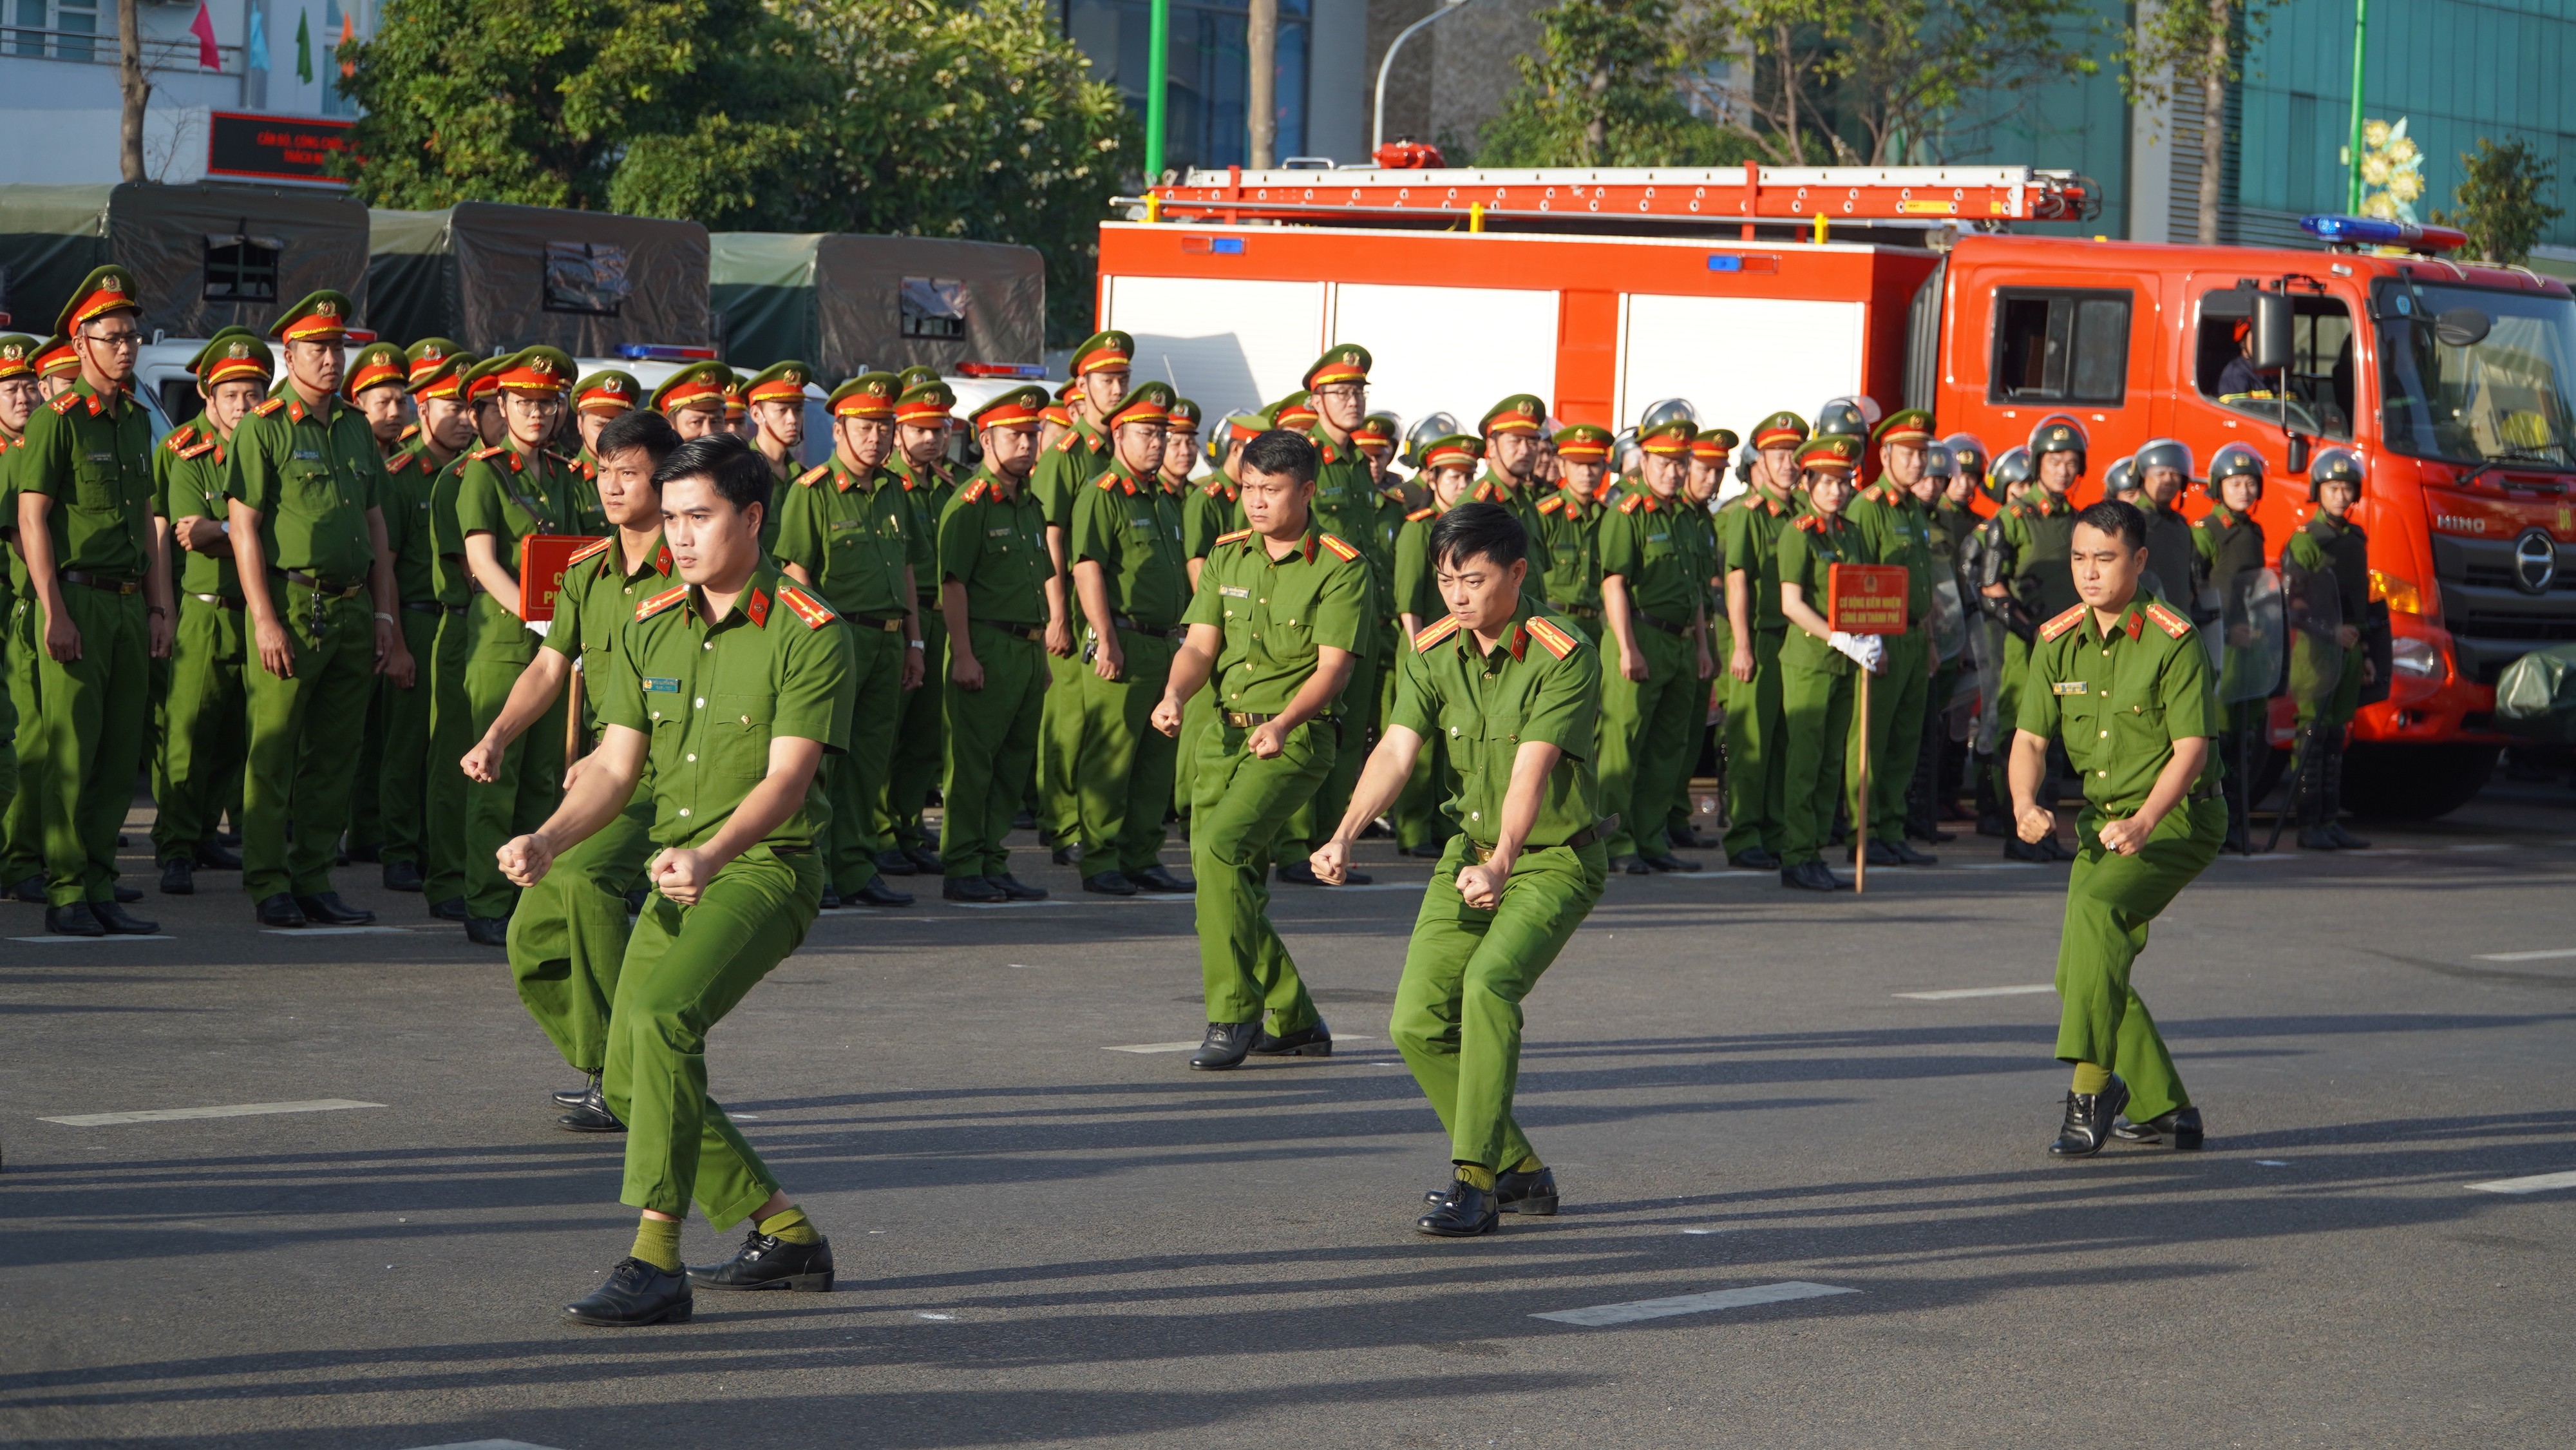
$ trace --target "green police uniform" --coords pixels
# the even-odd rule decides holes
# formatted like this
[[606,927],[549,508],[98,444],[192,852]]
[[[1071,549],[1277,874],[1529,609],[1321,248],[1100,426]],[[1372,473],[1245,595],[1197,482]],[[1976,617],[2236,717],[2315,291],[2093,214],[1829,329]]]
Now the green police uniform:
[[[171,685],[163,717],[153,840],[157,860],[191,866],[213,834],[216,820],[238,791],[245,750],[245,667],[249,657],[249,629],[229,536],[211,548],[177,553],[177,619],[170,660]],[[204,413],[167,436],[153,456],[164,508],[175,533],[197,518],[226,524],[227,443]],[[192,360],[201,392],[227,381],[265,382],[271,369],[269,350],[245,329],[226,329]]]
[[[1545,614],[1524,600],[1498,646],[1486,653],[1451,615],[1421,632],[1401,662],[1393,724],[1449,744],[1444,811],[1459,830],[1440,860],[1417,915],[1391,1017],[1390,1034],[1449,1135],[1453,1161],[1497,1169],[1531,1160],[1536,1154],[1512,1113],[1526,997],[1604,891],[1608,853],[1597,832],[1601,806],[1594,765],[1603,687],[1601,656],[1564,617]],[[1468,907],[1456,887],[1459,870],[1489,857],[1496,842],[1518,747],[1527,741],[1555,745],[1563,755],[1549,773],[1535,820],[1493,910]]]
[[[519,998],[570,1067],[585,1074],[603,1073],[617,988],[630,936],[628,893],[639,887],[654,846],[655,792],[649,773],[624,811],[555,859],[545,878],[523,890],[507,931],[507,955]],[[648,600],[667,597],[677,580],[672,554],[659,540],[630,568],[619,537],[610,537],[571,561],[563,577],[554,619],[541,647],[574,661],[591,689],[584,699],[585,729],[594,729],[608,717],[602,692],[618,676],[616,656],[622,634]]]
[[[1668,808],[1692,764],[1685,749],[1705,720],[1707,686],[1698,673],[1706,570],[1680,518],[1687,504],[1642,488],[1625,496],[1602,522],[1599,540],[1601,574],[1624,580],[1633,639],[1647,668],[1645,680],[1629,679],[1623,663],[1603,669],[1599,768],[1603,811],[1622,818],[1610,841],[1610,854],[1656,864],[1674,860],[1666,831]],[[1666,424],[1647,446],[1688,448],[1689,424]],[[1619,641],[1604,623],[1615,654]]]
[[[1082,633],[1085,756],[1078,773],[1079,835],[1086,877],[1112,870],[1131,876],[1158,866],[1172,790],[1175,742],[1152,727],[1150,717],[1165,689],[1190,591],[1182,545],[1179,502],[1153,481],[1139,482],[1123,464],[1114,463],[1081,493],[1073,508],[1068,560],[1097,564],[1103,575],[1124,666],[1118,680],[1103,680],[1091,664],[1098,641],[1088,620]],[[1130,395],[1154,415],[1162,413],[1150,383]],[[1141,410],[1128,407],[1112,421],[1138,418]]]
[[17,466],[24,452],[22,435],[0,439],[0,527],[9,541],[8,574],[10,587],[6,648],[8,713],[14,758],[14,790],[0,819],[0,888],[19,901],[43,901],[43,820],[48,788],[38,661],[41,654],[41,608],[34,596],[17,531]]
[[[435,615],[415,612],[398,607],[390,612],[416,667],[411,688],[397,688],[390,678],[378,678],[369,692],[346,826],[345,848],[352,861],[384,862],[389,830],[418,831],[418,814],[399,824],[387,820],[382,811],[385,775],[399,745],[391,738],[398,730],[424,749],[407,751],[414,758],[425,758],[428,691],[426,650],[434,645]],[[391,556],[399,576],[409,552],[414,577],[407,581],[397,577],[396,593],[404,602],[428,596],[411,590],[426,585],[427,532],[418,497],[397,497],[390,488],[378,502]],[[402,348],[386,341],[358,347],[349,357],[340,395],[355,407],[368,391],[382,387],[405,392],[408,362]],[[378,442],[390,485],[396,464],[412,451],[420,429],[414,422],[392,443]],[[406,846],[408,860],[417,857],[417,843]]]
[[[1851,525],[1861,533],[1868,561],[1907,569],[1907,632],[1882,637],[1887,668],[1871,685],[1867,816],[1871,840],[1895,849],[1904,847],[1908,797],[1918,765],[1929,696],[1935,566],[1931,514],[1911,493],[1885,480],[1856,496],[1848,510]],[[1854,732],[1845,768],[1853,820],[1860,820],[1858,732]],[[1882,443],[1906,412],[1892,415],[1879,431]],[[1924,436],[1929,439],[1929,415],[1921,416]]]
[[[926,566],[916,562],[917,604],[925,666],[924,686],[905,695],[879,831],[898,850],[919,854],[913,864],[933,871],[941,868],[927,859],[929,841],[922,816],[930,793],[939,787],[943,761],[945,692],[938,674],[945,647],[945,626],[939,607],[939,575],[935,564],[938,524],[957,486],[944,460],[916,466],[898,451],[891,463],[914,510],[913,525],[933,562]],[[934,379],[909,386],[897,399],[897,422],[945,423],[955,398],[948,388]]]
[[[1400,851],[1409,855],[1433,854],[1456,830],[1438,808],[1442,793],[1444,741],[1433,735],[1427,742],[1390,814]],[[1412,615],[1422,629],[1449,615],[1446,603],[1439,593],[1429,547],[1430,530],[1445,511],[1434,503],[1408,513],[1393,550],[1395,594],[1399,615]],[[1452,438],[1439,443],[1481,446],[1477,439]],[[1404,673],[1400,659],[1396,675]]]
[[[2340,647],[2330,629],[2321,632],[2303,628],[2291,630],[2289,688],[2297,707],[2297,719],[2302,730],[2313,725],[2336,731],[2349,724],[2357,710],[2366,653],[2361,647]],[[2320,512],[2291,534],[2284,550],[2285,568],[2310,575],[2329,576],[2338,602],[2337,624],[2360,629],[2368,622],[2369,572],[2366,535],[2359,525]]]
[[2078,605],[2050,619],[2038,629],[2014,722],[2023,733],[2061,740],[2082,780],[2086,806],[2079,819],[2079,850],[2070,874],[2056,977],[2063,1008],[2055,1054],[2063,1061],[2095,1064],[2120,1074],[2130,1091],[2127,1115],[2142,1124],[2190,1102],[2156,1026],[2130,980],[2154,919],[2215,857],[2226,826],[2214,752],[2185,800],[2160,821],[2135,856],[2108,851],[2097,835],[2102,824],[2136,814],[2173,756],[2175,740],[2214,735],[2217,726],[2207,653],[2190,621],[2160,603],[2134,599],[2108,634],[2100,630],[2091,609]]
[[1795,507],[1758,484],[1722,507],[1717,514],[1721,578],[1739,570],[1746,575],[1753,677],[1748,681],[1724,674],[1727,825],[1722,847],[1731,859],[1756,850],[1777,854],[1785,844],[1784,794],[1786,753],[1783,739],[1780,658],[1788,627],[1780,608],[1778,551],[1782,533],[1796,513]]
[[[2073,528],[2078,509],[2071,501],[2035,484],[2019,499],[2005,506],[1990,522],[1989,555],[2001,569],[2014,612],[2014,625],[2007,629],[1995,716],[2004,722],[2018,719],[2021,687],[2028,675],[2031,652],[2030,626],[2038,620],[2053,618],[2077,602],[2070,561]],[[1995,766],[1997,796],[2009,799],[2009,784],[2003,779],[2008,753],[1998,747]]]
[[[2267,547],[2261,524],[2252,515],[2235,513],[2221,499],[2193,526],[2196,557],[2195,594],[2214,591],[2222,600],[2221,608],[2194,616],[2201,629],[2219,628],[2224,642],[2218,681],[2218,750],[2229,817],[2228,849],[2251,851],[2249,811],[2254,752],[2268,749],[2268,700],[2279,677],[2280,661],[2272,648],[2250,649],[2227,634],[2223,599],[2237,590],[2235,581],[2248,572],[2265,568]],[[2209,491],[2217,496],[2219,479],[2211,479]]]
[[1208,558],[1184,622],[1219,629],[1223,637],[1211,676],[1219,718],[1201,735],[1194,786],[1191,843],[1196,879],[1196,915],[1209,1023],[1257,1023],[1268,1009],[1274,1034],[1284,1037],[1317,1026],[1320,1020],[1293,962],[1266,915],[1271,857],[1290,818],[1332,771],[1339,731],[1327,714],[1288,731],[1279,754],[1262,760],[1245,748],[1249,731],[1285,710],[1317,669],[1322,647],[1357,653],[1363,633],[1372,628],[1369,570],[1362,550],[1310,523],[1304,537],[1275,559],[1263,537],[1248,530],[1222,536]]
[[[441,608],[427,665],[431,691],[428,759],[424,766],[424,820],[421,861],[423,892],[432,911],[465,912],[464,844],[465,778],[458,763],[477,741],[471,703],[465,689],[475,588],[465,566],[463,533],[455,512],[466,458],[462,453],[440,463],[426,437],[415,441],[422,467],[428,470],[428,528],[434,596]],[[498,386],[487,381],[507,359],[483,360],[443,339],[426,339],[411,348],[415,398],[465,399]]]
[[1597,537],[1607,510],[1570,488],[1561,486],[1536,502],[1535,510],[1549,570],[1540,584],[1550,605],[1592,634],[1600,630],[1602,568]]
[[[1819,861],[1832,825],[1845,767],[1855,696],[1855,662],[1803,628],[1788,629],[1779,656],[1782,709],[1782,838],[1778,851],[1784,870]],[[1824,615],[1832,563],[1872,563],[1868,541],[1848,519],[1809,512],[1782,527],[1777,553],[1780,583],[1799,585],[1808,606]]]
[[[737,1222],[779,1190],[776,1179],[706,1090],[705,1039],[716,1023],[802,941],[818,911],[824,873],[816,851],[831,810],[821,791],[811,791],[804,805],[719,870],[692,907],[652,894],[636,923],[620,970],[601,1085],[610,1110],[628,1126],[622,1203],[678,1217],[694,1200],[719,1230]],[[766,773],[773,738],[818,740],[828,754],[844,749],[853,697],[848,650],[827,607],[788,582],[764,559],[722,620],[709,622],[700,592],[682,584],[644,602],[609,651],[595,695],[600,720],[646,734],[654,814],[648,840],[658,848],[698,848],[712,839]]]
[[[1220,471],[1193,485],[1182,498],[1182,545],[1185,561],[1204,561],[1213,551],[1217,538],[1247,527],[1239,502],[1239,488]],[[1184,706],[1182,729],[1174,744],[1174,806],[1186,829],[1191,815],[1199,740],[1217,715],[1212,685],[1197,692]]]
[[[1079,828],[1079,802],[1075,777],[1086,754],[1082,678],[1088,671],[1077,650],[1072,655],[1046,657],[1050,683],[1041,706],[1041,728],[1036,769],[1036,816],[1039,827],[1061,847],[1070,845]],[[1039,456],[1026,486],[1043,511],[1052,549],[1069,537],[1073,505],[1081,490],[1112,463],[1113,450],[1103,429],[1085,417]],[[1126,368],[1133,344],[1124,333],[1106,332],[1094,335],[1074,350],[1073,372],[1076,380],[1095,370]]]
[[[1044,588],[1054,571],[1046,537],[1047,514],[1028,488],[1010,486],[986,469],[980,469],[950,502],[939,523],[938,550],[940,577],[964,587],[970,650],[985,674],[981,689],[966,690],[942,667],[948,729],[942,855],[947,879],[993,878],[1008,875],[1006,837],[1036,765],[1043,696],[1049,686],[1043,631],[1049,610]],[[948,639],[951,661],[960,642]]]
[[389,867],[405,862],[425,866],[435,660],[441,623],[446,615],[435,570],[432,494],[439,468],[418,440],[386,462],[386,492],[381,505],[393,561],[400,628],[416,666],[412,684],[402,687],[389,678],[379,683],[378,708],[383,738],[381,771],[371,780],[361,778],[359,790],[374,789],[381,823],[380,859]]
[[[1724,604],[1720,543],[1712,504],[1691,501],[1685,493],[1676,495],[1678,532],[1692,554],[1694,577],[1703,582],[1702,598],[1710,658],[1722,670],[1731,649],[1732,635]],[[1709,709],[1725,686],[1723,675],[1703,683],[1697,712],[1691,719],[1672,775],[1673,793],[1665,818],[1667,841],[1675,845],[1687,843],[1695,834],[1696,809],[1691,782],[1713,732]]]
[[[1315,526],[1359,548],[1368,567],[1371,591],[1352,674],[1334,711],[1337,737],[1334,763],[1314,797],[1293,815],[1281,838],[1319,846],[1331,836],[1355,786],[1377,724],[1385,679],[1391,667],[1393,636],[1400,631],[1394,606],[1392,555],[1378,545],[1381,499],[1370,464],[1359,448],[1356,434],[1347,442],[1335,440],[1318,419],[1303,431],[1316,448],[1318,458],[1311,514]],[[1303,375],[1307,409],[1320,409],[1311,399],[1314,390],[1365,382],[1374,359],[1366,347],[1343,342],[1326,351]],[[1292,852],[1287,864],[1300,877],[1307,867],[1303,857]]]

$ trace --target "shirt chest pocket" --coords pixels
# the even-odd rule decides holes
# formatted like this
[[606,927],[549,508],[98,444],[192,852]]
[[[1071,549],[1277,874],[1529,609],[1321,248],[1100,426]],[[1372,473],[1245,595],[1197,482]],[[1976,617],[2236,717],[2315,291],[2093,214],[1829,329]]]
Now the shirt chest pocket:
[[[2151,755],[2161,752],[2167,741],[2164,707],[2160,702],[2147,695],[2143,689],[2115,694],[2107,702],[2104,723],[2096,726],[2096,738],[2109,747],[2122,759],[2134,759],[2139,751]],[[2109,731],[2107,740],[2100,732]]]
[[707,696],[706,719],[700,735],[700,751],[705,755],[704,766],[713,775],[748,783],[762,778],[766,772],[775,701],[767,695],[721,693]]
[[1312,647],[1318,601],[1316,580],[1298,579],[1293,581],[1273,580],[1267,610],[1271,629],[1277,633],[1279,645],[1289,649],[1302,650]]
[[305,510],[319,511],[336,507],[341,497],[338,481],[328,463],[318,458],[305,458],[300,455],[285,462],[280,469],[285,501],[292,506]]
[[112,455],[102,456],[83,456],[74,465],[73,506],[84,509],[113,510],[122,508],[126,499],[125,476]]

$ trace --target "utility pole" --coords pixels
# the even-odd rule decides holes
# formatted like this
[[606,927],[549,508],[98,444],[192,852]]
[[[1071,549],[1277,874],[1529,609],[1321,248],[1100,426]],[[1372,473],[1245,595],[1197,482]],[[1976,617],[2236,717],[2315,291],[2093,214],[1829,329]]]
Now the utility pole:
[[1159,186],[1164,169],[1167,114],[1169,30],[1169,0],[1151,0],[1149,15],[1149,49],[1147,81],[1146,131],[1144,157],[1145,186]]
[[121,170],[124,181],[138,183],[147,180],[144,156],[144,122],[151,86],[145,78],[140,57],[140,28],[137,0],[118,0],[119,74],[122,106],[121,125]]
[[2364,79],[2366,48],[2368,0],[2355,0],[2355,23],[2348,144],[2348,178],[2346,212],[2354,215],[2360,214],[2364,187],[2361,168],[2364,148]]
[[1276,166],[1277,101],[1276,96],[1276,53],[1278,26],[1278,0],[1248,0],[1248,77],[1249,169],[1266,170]]

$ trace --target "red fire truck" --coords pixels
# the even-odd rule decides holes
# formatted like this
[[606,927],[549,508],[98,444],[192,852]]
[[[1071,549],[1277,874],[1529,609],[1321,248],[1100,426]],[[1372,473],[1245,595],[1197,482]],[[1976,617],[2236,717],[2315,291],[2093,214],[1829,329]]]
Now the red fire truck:
[[[1198,172],[1139,201],[1144,220],[1102,226],[1098,317],[1136,335],[1138,376],[1166,376],[1214,412],[1284,395],[1325,346],[1351,340],[1373,350],[1373,404],[1411,419],[1439,409],[1471,421],[1513,391],[1550,397],[1560,419],[1627,427],[1655,400],[1677,396],[1737,430],[1766,413],[1856,394],[1934,410],[1942,431],[1970,431],[1998,450],[2023,441],[2038,418],[2065,411],[2090,431],[2092,474],[2154,437],[2179,437],[2204,461],[2230,440],[2253,444],[2273,470],[2260,514],[2275,552],[2307,514],[2303,472],[2314,448],[2352,445],[2370,469],[2360,512],[2394,636],[2390,694],[2358,719],[2350,794],[2376,812],[2432,816],[2460,804],[2484,782],[2503,738],[2492,730],[2493,682],[2510,661],[2540,644],[2576,640],[2576,298],[2555,278],[2445,259],[2458,234],[2350,218],[2311,218],[2319,249],[2199,247],[2009,233],[2013,222],[2082,221],[2099,203],[2083,178],[2025,168],[1747,168],[1732,170]],[[2220,372],[2250,344],[2271,396],[2221,395]]]

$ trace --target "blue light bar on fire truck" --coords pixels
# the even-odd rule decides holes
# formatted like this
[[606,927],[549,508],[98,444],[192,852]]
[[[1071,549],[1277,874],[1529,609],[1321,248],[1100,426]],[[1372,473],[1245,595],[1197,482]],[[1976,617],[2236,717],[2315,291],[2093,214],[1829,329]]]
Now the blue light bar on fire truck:
[[681,363],[714,360],[719,356],[717,350],[711,347],[629,343],[618,345],[615,355],[630,361],[677,362]]
[[2301,228],[2332,246],[2390,246],[2426,254],[2453,251],[2467,244],[2466,234],[2458,229],[2360,216],[2323,214],[2302,217]]

